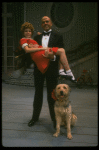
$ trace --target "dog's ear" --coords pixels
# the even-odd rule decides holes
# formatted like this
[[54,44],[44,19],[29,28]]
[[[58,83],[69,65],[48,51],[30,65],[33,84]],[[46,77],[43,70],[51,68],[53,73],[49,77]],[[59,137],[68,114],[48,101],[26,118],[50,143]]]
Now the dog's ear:
[[55,89],[54,90],[55,96],[57,99],[57,85]]

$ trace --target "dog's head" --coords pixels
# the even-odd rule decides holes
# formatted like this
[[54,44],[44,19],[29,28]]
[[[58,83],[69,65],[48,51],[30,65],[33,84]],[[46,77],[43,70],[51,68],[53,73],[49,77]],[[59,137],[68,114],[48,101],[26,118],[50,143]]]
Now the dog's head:
[[55,95],[57,99],[62,100],[67,98],[68,97],[71,90],[69,86],[70,85],[64,84],[58,84],[55,89]]

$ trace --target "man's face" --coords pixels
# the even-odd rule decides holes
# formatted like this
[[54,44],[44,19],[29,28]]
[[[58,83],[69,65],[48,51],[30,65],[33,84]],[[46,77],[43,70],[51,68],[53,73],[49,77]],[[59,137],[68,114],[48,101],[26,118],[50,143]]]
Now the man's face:
[[49,17],[45,16],[44,16],[41,21],[41,25],[44,31],[49,31],[51,29],[52,25],[52,23]]

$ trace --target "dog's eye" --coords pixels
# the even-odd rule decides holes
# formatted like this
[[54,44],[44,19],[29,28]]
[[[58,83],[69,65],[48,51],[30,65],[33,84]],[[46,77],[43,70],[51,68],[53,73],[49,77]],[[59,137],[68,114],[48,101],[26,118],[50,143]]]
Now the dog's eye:
[[63,88],[66,89],[65,85]]
[[57,88],[60,89],[60,87]]

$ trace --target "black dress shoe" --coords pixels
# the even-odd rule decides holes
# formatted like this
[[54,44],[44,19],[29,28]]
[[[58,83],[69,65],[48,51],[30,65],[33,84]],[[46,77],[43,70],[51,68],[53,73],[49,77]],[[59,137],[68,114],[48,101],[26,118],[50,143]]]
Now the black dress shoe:
[[60,80],[64,79],[69,80],[74,83],[77,83],[77,81],[72,79],[72,76],[66,75],[60,75],[59,78]]
[[74,81],[71,77],[71,82],[76,83],[77,83],[77,82],[76,78]]
[[72,80],[72,76],[66,75],[59,75],[59,79],[62,80],[60,79]]
[[32,118],[28,124],[29,127],[35,126],[33,125],[38,121],[34,121]]

